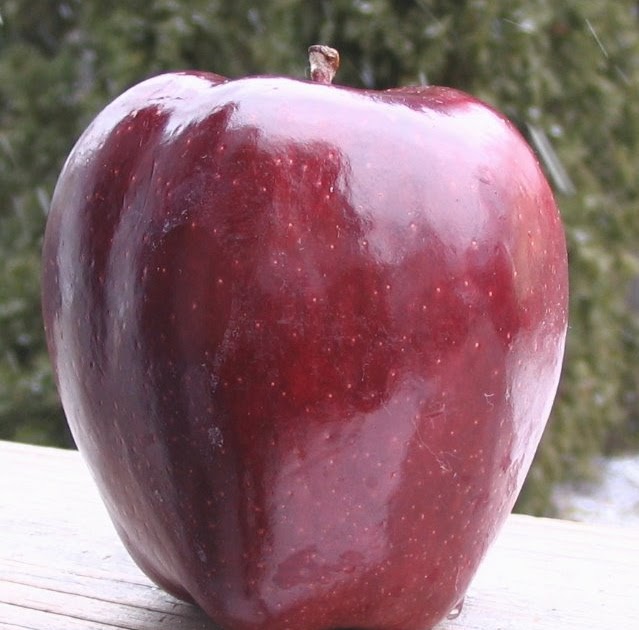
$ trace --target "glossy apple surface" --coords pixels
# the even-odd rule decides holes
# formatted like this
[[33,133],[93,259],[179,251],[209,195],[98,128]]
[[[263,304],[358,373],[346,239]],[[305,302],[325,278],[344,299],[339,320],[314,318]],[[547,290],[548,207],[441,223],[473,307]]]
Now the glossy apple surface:
[[60,175],[48,221],[43,254],[43,308],[49,347],[63,404],[77,444],[88,461],[117,531],[140,568],[169,592],[198,603],[225,630],[325,630],[331,628],[425,630],[443,619],[461,600],[480,561],[514,503],[547,420],[558,382],[566,334],[567,268],[564,235],[552,194],[529,147],[506,119],[471,97],[449,89],[430,87],[368,92],[277,77],[256,77],[230,81],[209,73],[166,74],[137,85],[106,108],[81,137]]

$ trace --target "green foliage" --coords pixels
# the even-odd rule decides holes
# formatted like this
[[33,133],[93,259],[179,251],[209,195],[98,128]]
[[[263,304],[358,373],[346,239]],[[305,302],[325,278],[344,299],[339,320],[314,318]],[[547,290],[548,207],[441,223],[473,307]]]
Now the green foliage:
[[48,201],[64,158],[88,121],[114,96],[145,77],[170,69],[200,68],[233,77],[255,72],[304,76],[308,44],[324,42],[339,48],[343,62],[336,82],[373,88],[428,82],[458,87],[481,97],[512,117],[526,135],[534,128],[550,140],[573,184],[557,181],[557,192],[568,233],[571,273],[571,323],[564,376],[552,419],[519,506],[530,511],[548,511],[548,481],[586,474],[592,453],[639,446],[639,375],[639,325],[637,311],[629,308],[629,283],[639,272],[637,245],[639,241],[639,14],[635,0],[604,3],[594,0],[430,0],[343,0],[331,1],[273,0],[265,2],[210,0],[134,0],[103,3],[96,0],[6,0],[0,8],[0,386],[0,438],[64,444],[69,441],[48,365],[39,313],[39,253]]

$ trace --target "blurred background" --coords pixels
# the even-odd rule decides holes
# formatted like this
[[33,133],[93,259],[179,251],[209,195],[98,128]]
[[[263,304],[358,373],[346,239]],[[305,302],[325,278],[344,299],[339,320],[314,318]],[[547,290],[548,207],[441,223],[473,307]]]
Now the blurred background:
[[85,126],[110,99],[148,76],[172,69],[204,69],[232,77],[253,74],[306,75],[306,48],[313,43],[326,43],[340,49],[342,65],[335,82],[360,87],[377,88],[428,83],[457,87],[486,100],[512,118],[537,151],[555,191],[567,230],[571,275],[571,319],[563,379],[553,413],[517,509],[534,514],[568,515],[574,484],[599,486],[621,465],[626,503],[639,514],[639,4],[629,0],[346,0],[306,2],[302,0],[136,0],[102,2],[98,0],[3,0],[0,4],[0,439],[73,447],[53,383],[45,347],[39,301],[40,250],[48,206],[63,161]]

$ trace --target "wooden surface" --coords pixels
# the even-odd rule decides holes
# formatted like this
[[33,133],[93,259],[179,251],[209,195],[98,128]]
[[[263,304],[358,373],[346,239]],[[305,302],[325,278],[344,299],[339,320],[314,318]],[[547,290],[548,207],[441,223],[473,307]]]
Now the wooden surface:
[[[181,603],[154,587],[129,558],[117,538],[81,459],[76,452],[0,442],[0,630],[213,630],[214,626],[194,607]],[[459,619],[442,624],[437,630],[612,630],[639,629],[639,533],[636,529],[603,527],[522,516],[511,516],[498,540],[483,563],[468,594],[464,609]]]

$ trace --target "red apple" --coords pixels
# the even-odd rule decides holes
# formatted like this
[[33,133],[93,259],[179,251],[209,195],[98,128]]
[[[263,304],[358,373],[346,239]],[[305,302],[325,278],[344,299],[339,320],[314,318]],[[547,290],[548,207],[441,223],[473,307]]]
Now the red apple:
[[530,148],[506,118],[467,94],[438,86],[365,92],[331,85],[320,64],[310,81],[265,76],[231,80],[201,72],[170,73],[138,84],[106,107],[83,134],[64,166],[53,199],[44,242],[43,304],[47,336],[63,405],[79,448],[87,459],[119,535],[139,566],[165,590],[200,605],[222,628],[233,630],[321,630],[346,627],[412,630],[430,628],[458,606],[479,563],[515,502],[546,422],[559,380],[567,322],[567,267],[564,234],[551,191]]

